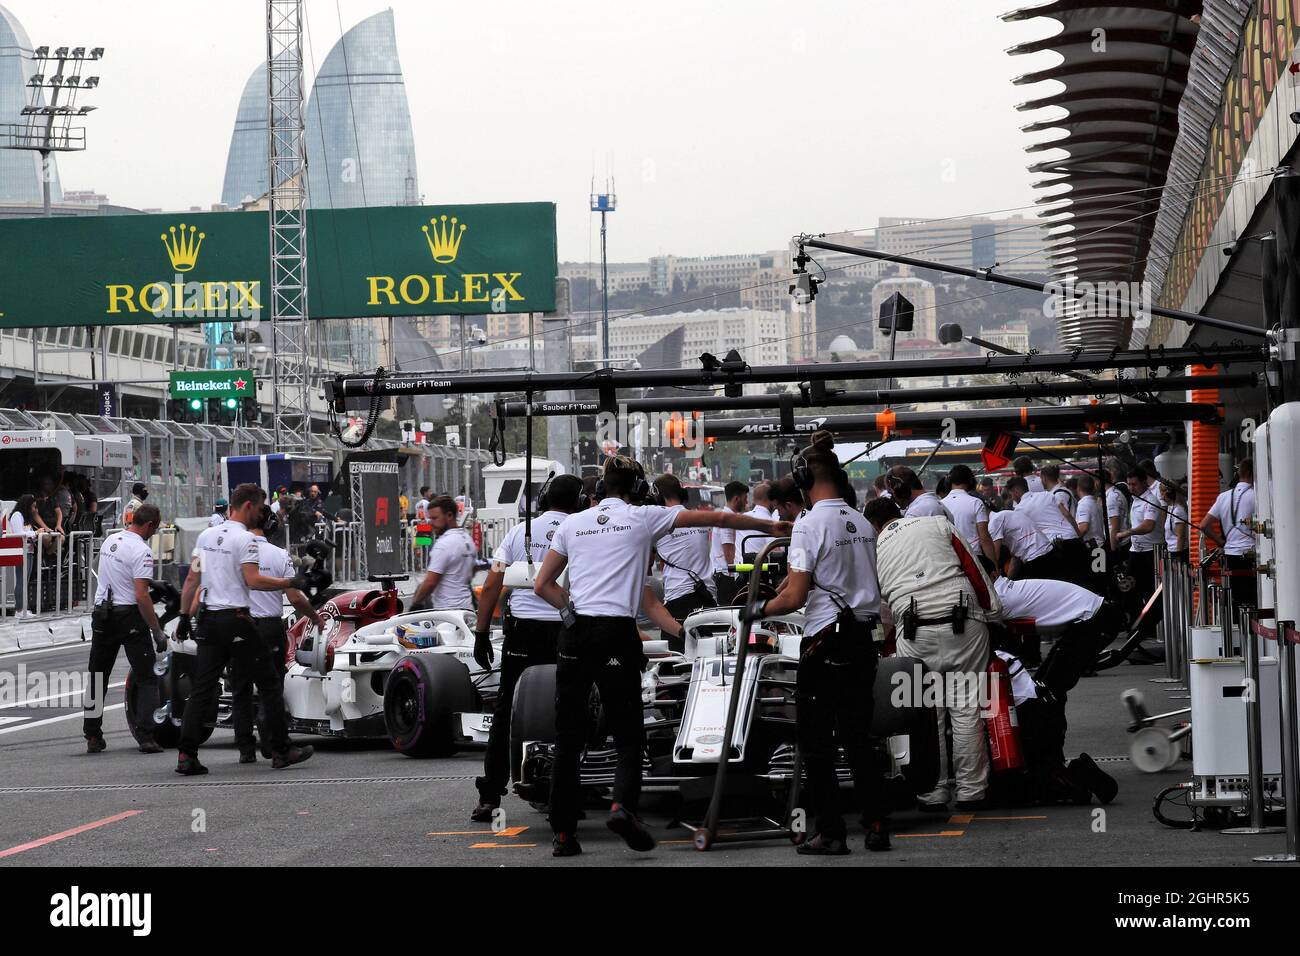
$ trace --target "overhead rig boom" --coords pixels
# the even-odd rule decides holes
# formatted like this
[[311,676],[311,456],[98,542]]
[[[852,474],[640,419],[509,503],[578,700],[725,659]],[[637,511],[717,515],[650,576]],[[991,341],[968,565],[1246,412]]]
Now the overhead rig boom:
[[987,355],[978,357],[966,355],[918,360],[830,363],[803,365],[749,366],[733,352],[724,363],[709,355],[701,356],[702,369],[629,370],[605,368],[585,373],[543,373],[529,372],[454,374],[427,372],[388,374],[381,368],[371,375],[339,375],[332,381],[330,398],[336,411],[343,412],[345,399],[406,395],[447,395],[490,392],[525,393],[567,389],[597,389],[601,394],[600,407],[613,411],[617,408],[616,390],[658,387],[722,387],[733,397],[738,397],[744,385],[927,377],[949,375],[999,374],[1008,375],[1133,368],[1182,370],[1194,365],[1262,364],[1267,356],[1260,346],[1231,345],[1212,347],[1086,350],[1018,356]]
[[[950,401],[954,396],[953,387],[867,390],[828,390],[801,385],[799,394],[725,396],[721,395],[689,395],[626,399],[620,403],[620,410],[630,413],[665,412],[694,412],[864,406]],[[960,401],[965,402],[1080,396],[1139,395],[1162,392],[1185,392],[1197,389],[1226,389],[1259,386],[1259,373],[1238,373],[1197,377],[1183,376],[1148,379],[1098,380],[1093,382],[1015,383],[960,387]],[[513,401],[498,399],[492,406],[493,417],[504,418],[593,415],[602,411],[600,402],[579,402]]]
[[[991,269],[974,269],[832,242],[808,236],[798,238],[801,253],[804,246],[880,261],[892,262],[913,267],[976,279],[1052,295],[1064,295],[1076,301],[1086,301],[1096,296],[1089,288],[1076,290],[1071,283],[1044,283],[1018,276],[996,273]],[[1198,325],[1256,339],[1265,339],[1268,333],[1265,329],[1213,317],[1154,305],[1142,309],[1150,314],[1180,321],[1194,326]]]
[[960,410],[945,412],[884,412],[850,415],[796,417],[791,424],[768,418],[705,419],[703,433],[706,440],[743,440],[805,435],[824,429],[834,433],[839,440],[868,439],[879,440],[894,437],[977,437],[992,431],[1057,434],[1101,430],[1113,431],[1194,422],[1216,422],[1222,418],[1222,407],[1208,403],[1171,403],[1161,404],[1092,405],[1054,408],[1027,406],[1015,408]]

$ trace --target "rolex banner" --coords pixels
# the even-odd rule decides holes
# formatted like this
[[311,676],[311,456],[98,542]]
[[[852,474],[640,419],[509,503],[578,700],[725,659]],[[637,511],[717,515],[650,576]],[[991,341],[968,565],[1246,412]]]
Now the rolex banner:
[[[269,216],[268,211],[20,219],[0,221],[0,327],[270,321]],[[519,203],[447,206],[414,206],[308,210],[306,231],[309,318],[337,318],[554,311],[557,268],[554,204]]]

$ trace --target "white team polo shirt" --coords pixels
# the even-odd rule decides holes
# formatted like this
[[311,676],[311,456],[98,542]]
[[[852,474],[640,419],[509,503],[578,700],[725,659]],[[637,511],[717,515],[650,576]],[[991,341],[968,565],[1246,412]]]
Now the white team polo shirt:
[[1178,539],[1178,525],[1187,523],[1187,510],[1182,504],[1176,504],[1170,510],[1170,514],[1166,515],[1164,523],[1164,537],[1166,546],[1171,553],[1179,550]]
[[906,509],[903,516],[909,518],[941,516],[953,520],[942,502],[934,492],[926,491],[911,502]]
[[1255,491],[1251,483],[1239,482],[1234,488],[1219,495],[1208,513],[1218,519],[1225,533],[1226,539],[1224,553],[1230,555],[1242,555],[1254,549],[1256,544],[1254,534],[1249,531],[1249,524],[1255,513]]
[[[723,552],[723,544],[735,544],[735,530],[727,528],[716,527],[711,529],[711,547],[712,569],[714,573],[728,574],[728,563]],[[725,505],[720,511],[724,513],[736,513]]]
[[440,534],[430,549],[427,571],[439,573],[441,577],[430,595],[431,606],[437,610],[472,609],[473,597],[470,583],[474,569],[476,551],[473,540],[464,528],[453,527]]
[[992,583],[1002,603],[1003,619],[1026,618],[1035,619],[1037,627],[1054,627],[1090,619],[1102,605],[1103,598],[1086,589],[1068,582],[1046,579],[1024,580],[1010,580],[1002,576]]
[[989,522],[989,533],[996,546],[999,541],[1004,542],[1013,556],[1024,562],[1031,561],[1051,551],[1052,542],[1042,534],[1028,517],[1022,513],[1012,510],[1003,510],[991,514]]
[[[288,552],[264,538],[254,535],[257,540],[259,570],[262,575],[270,577],[292,578],[296,575]],[[283,616],[283,591],[265,591],[249,589],[249,611],[256,618],[279,618]]]
[[811,635],[832,624],[843,606],[851,607],[860,621],[878,615],[880,610],[880,591],[876,568],[876,533],[869,521],[840,498],[820,500],[795,522],[791,538],[789,566],[792,571],[811,572],[815,583],[808,595],[805,610],[805,634]]
[[559,526],[550,548],[567,559],[570,598],[578,614],[593,617],[635,617],[640,605],[652,548],[672,531],[677,511],[659,506],[632,506],[621,499],[611,497],[603,500],[594,508],[570,516]]
[[942,501],[950,516],[951,521],[971,547],[972,553],[978,555],[982,553],[977,527],[979,523],[989,523],[989,510],[983,499],[959,488],[954,488]]
[[1049,492],[1041,491],[1024,494],[1016,505],[1015,510],[1024,513],[1049,540],[1066,539],[1078,539],[1078,533],[1061,511],[1057,497]]
[[[663,573],[664,600],[669,601],[692,592],[697,578],[716,599],[716,587],[712,577],[711,542],[710,528],[704,527],[676,528],[657,541],[654,546],[659,557],[665,561]],[[674,514],[685,509],[683,505],[674,505],[669,508]]]
[[[509,595],[509,609],[513,617],[526,620],[559,621],[560,617],[558,610],[536,595],[531,588],[511,588]],[[532,561],[539,567],[559,527],[569,515],[561,511],[548,510],[533,520],[531,527],[532,538],[531,543]],[[492,570],[503,572],[513,563],[526,560],[525,537],[525,523],[519,522],[507,533],[493,554]]]
[[227,520],[202,532],[196,541],[191,568],[201,573],[202,602],[208,610],[247,609],[251,606],[250,591],[243,578],[242,565],[259,563],[259,541],[243,524],[232,520]]
[[1130,504],[1127,495],[1116,485],[1111,485],[1106,492],[1106,511],[1107,523],[1112,518],[1119,518],[1119,530],[1125,530],[1132,526],[1129,522],[1130,512]]
[[[741,531],[733,533],[737,560],[742,560],[742,555],[749,554],[757,556],[771,539],[770,535],[756,531]],[[773,520],[775,516],[771,510],[761,505],[755,505],[750,511],[746,512],[747,516],[763,520]]]
[[1079,501],[1075,509],[1075,518],[1077,523],[1081,525],[1086,523],[1088,527],[1086,533],[1087,539],[1100,541],[1105,538],[1105,531],[1102,527],[1101,508],[1100,501],[1093,495],[1084,495]]
[[1163,521],[1166,513],[1154,502],[1159,493],[1157,485],[1152,485],[1142,496],[1134,498],[1130,510],[1130,528],[1135,528],[1150,518],[1153,522],[1152,528],[1148,533],[1130,536],[1130,548],[1132,552],[1143,553],[1153,551],[1155,546],[1163,541]]
[[106,539],[101,547],[100,559],[98,567],[98,581],[94,601],[97,606],[106,600],[111,588],[114,606],[136,605],[134,582],[138,579],[153,580],[153,554],[148,544],[136,533],[128,529],[117,532]]

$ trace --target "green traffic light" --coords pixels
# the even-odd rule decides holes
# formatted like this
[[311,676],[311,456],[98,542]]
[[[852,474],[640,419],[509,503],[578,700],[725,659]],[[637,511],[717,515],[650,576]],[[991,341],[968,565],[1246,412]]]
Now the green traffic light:
[[231,398],[225,399],[225,404],[227,408],[232,410],[236,408],[238,403],[237,399]]
[[203,406],[202,400],[197,398],[190,400],[190,406],[191,410],[196,411],[200,411]]

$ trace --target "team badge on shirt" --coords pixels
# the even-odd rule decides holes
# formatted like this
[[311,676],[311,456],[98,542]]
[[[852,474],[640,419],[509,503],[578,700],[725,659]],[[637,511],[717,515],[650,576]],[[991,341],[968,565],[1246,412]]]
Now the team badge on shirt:
[[607,523],[609,519],[608,515],[603,514],[597,517],[598,524],[603,525]]
[[856,533],[856,526],[850,521],[846,521],[846,531],[851,534]]

